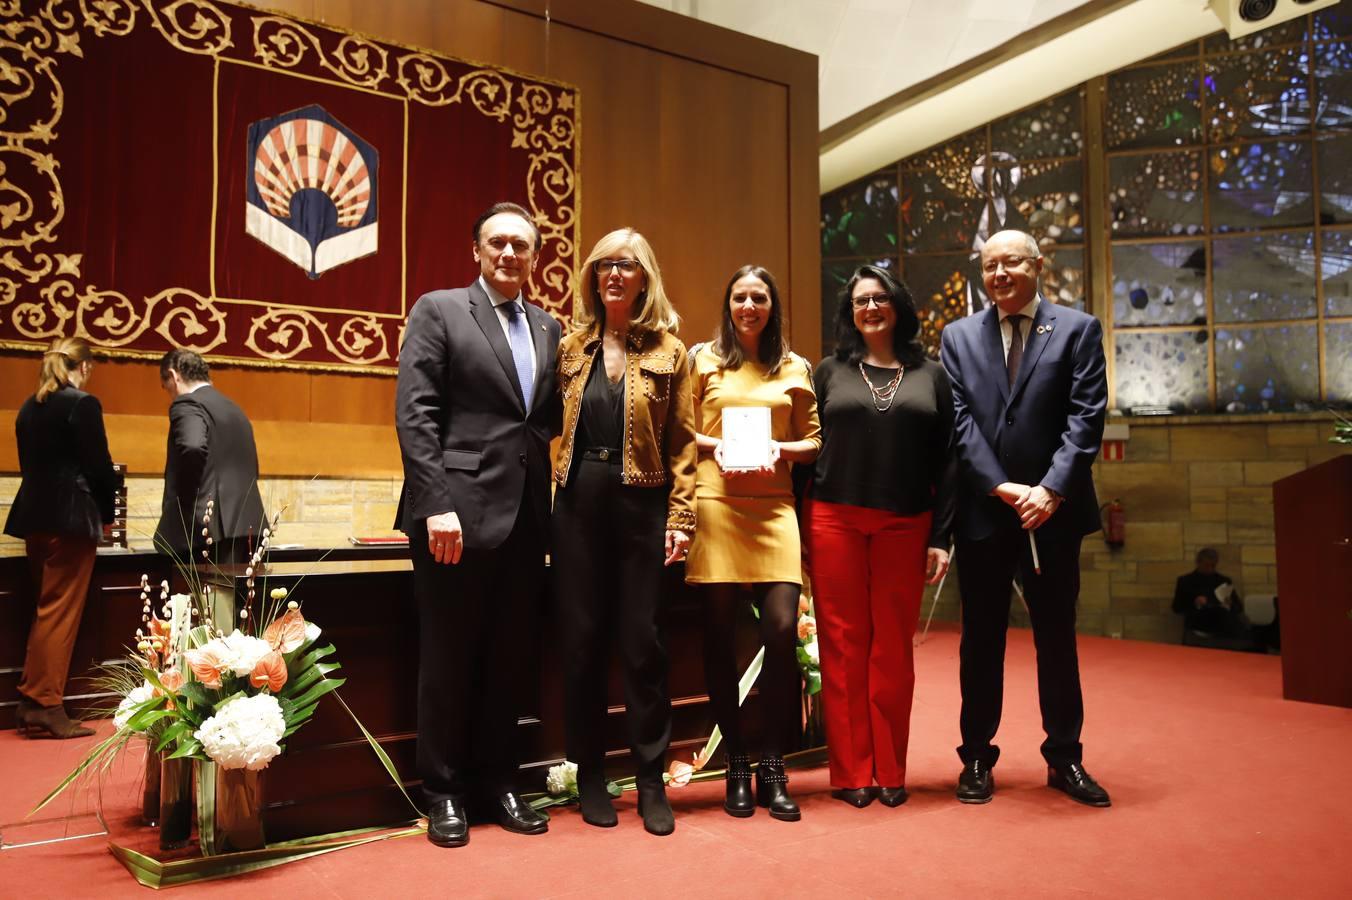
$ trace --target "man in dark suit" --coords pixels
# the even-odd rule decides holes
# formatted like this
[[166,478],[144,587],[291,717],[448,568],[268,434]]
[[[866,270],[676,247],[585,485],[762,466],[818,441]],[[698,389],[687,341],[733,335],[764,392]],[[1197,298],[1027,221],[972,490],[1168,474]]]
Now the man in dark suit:
[[259,467],[252,425],[241,408],[212,385],[208,365],[201,356],[190,350],[178,349],[167,352],[160,362],[160,383],[171,399],[161,518],[154,537],[156,547],[183,562],[205,558],[219,564],[246,562],[259,540],[266,520],[258,485]]
[[471,790],[504,829],[535,835],[547,831],[547,820],[522,801],[514,788],[517,769],[515,679],[524,664],[520,634],[537,626],[534,617],[543,583],[550,506],[549,443],[559,416],[555,369],[561,326],[545,312],[523,300],[542,239],[528,212],[516,204],[498,203],[473,224],[473,254],[482,274],[469,287],[425,293],[411,310],[400,355],[395,414],[405,476],[396,526],[409,535],[420,632],[417,763],[429,812],[428,840],[439,846],[461,846],[469,841],[465,804]]
[[950,324],[942,331],[942,360],[952,383],[955,412],[955,438],[963,475],[959,498],[957,546],[963,629],[960,651],[962,761],[957,797],[965,803],[984,803],[992,799],[999,748],[992,743],[1001,718],[1004,658],[1012,578],[1018,571],[1034,635],[1048,784],[1091,806],[1109,806],[1109,796],[1083,769],[1080,739],[1083,711],[1076,646],[1075,610],[1079,589],[1079,551],[1083,536],[1099,529],[1098,506],[1091,475],[1103,431],[1107,395],[1101,325],[1094,317],[1042,300],[1037,289],[1043,258],[1034,239],[1020,231],[1001,231],[986,241],[981,253],[983,283],[994,304],[982,312]]

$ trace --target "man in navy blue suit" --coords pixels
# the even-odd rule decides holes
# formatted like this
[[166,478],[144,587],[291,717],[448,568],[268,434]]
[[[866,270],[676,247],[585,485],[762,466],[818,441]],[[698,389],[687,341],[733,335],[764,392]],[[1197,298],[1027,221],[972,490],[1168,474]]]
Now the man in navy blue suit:
[[1079,551],[1083,536],[1099,529],[1098,505],[1090,472],[1103,432],[1107,395],[1101,325],[1094,317],[1044,300],[1037,289],[1044,261],[1034,238],[1020,231],[1002,231],[990,237],[981,251],[982,282],[993,304],[982,312],[948,325],[942,332],[942,361],[952,382],[957,450],[963,475],[959,494],[957,542],[963,630],[960,651],[962,770],[957,787],[959,801],[982,804],[992,799],[999,748],[992,743],[1001,718],[1005,645],[1013,575],[1018,572],[1033,627],[1048,784],[1091,806],[1110,806],[1108,794],[1083,770],[1080,734],[1084,715],[1076,649],[1075,610],[1079,589]]

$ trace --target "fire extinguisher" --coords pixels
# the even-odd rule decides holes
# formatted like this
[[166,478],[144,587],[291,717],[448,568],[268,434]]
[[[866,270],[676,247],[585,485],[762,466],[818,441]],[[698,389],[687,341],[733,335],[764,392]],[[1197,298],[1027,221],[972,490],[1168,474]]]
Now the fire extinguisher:
[[1105,541],[1111,547],[1119,547],[1124,545],[1125,539],[1126,516],[1124,507],[1119,499],[1115,499],[1100,507],[1100,515]]

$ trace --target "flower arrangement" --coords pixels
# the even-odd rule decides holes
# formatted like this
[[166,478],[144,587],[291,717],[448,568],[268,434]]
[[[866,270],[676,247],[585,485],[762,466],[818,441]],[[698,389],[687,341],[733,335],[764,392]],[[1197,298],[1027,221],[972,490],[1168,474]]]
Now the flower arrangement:
[[822,681],[816,623],[811,596],[806,590],[799,600],[796,656],[804,684],[804,695],[809,698],[819,693],[822,688]]

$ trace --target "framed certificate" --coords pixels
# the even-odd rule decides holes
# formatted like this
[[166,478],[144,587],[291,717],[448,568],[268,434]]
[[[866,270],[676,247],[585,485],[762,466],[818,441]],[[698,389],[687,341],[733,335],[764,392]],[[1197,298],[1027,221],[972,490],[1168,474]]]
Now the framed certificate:
[[753,407],[727,407],[722,410],[722,465],[725,470],[765,468],[771,464],[771,419],[769,407],[757,406]]

